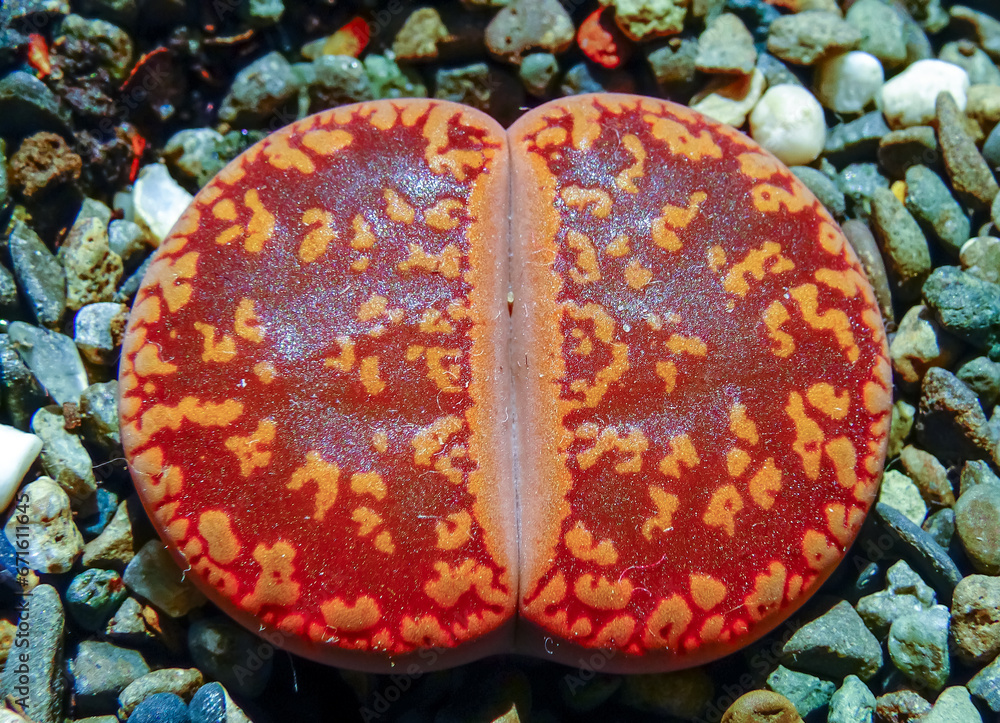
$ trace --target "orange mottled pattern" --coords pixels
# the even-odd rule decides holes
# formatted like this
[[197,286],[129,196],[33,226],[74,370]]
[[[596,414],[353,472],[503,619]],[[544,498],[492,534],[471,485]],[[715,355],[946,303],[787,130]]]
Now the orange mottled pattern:
[[552,501],[522,525],[521,614],[555,639],[638,655],[658,651],[681,662],[706,649],[731,650],[773,628],[824,580],[849,546],[873,500],[880,475],[890,416],[890,371],[884,334],[872,291],[852,250],[825,210],[785,167],[742,135],[672,103],[624,96],[588,96],[550,103],[521,119],[511,131],[516,200],[536,213],[515,215],[515,268],[533,258],[547,261],[527,273],[514,314],[515,343],[523,354],[519,398],[523,438],[535,453],[524,456],[520,498]]
[[480,217],[494,201],[487,182],[507,163],[505,139],[483,117],[453,104],[414,101],[353,106],[312,116],[268,137],[241,156],[203,189],[160,249],[134,302],[120,372],[122,436],[132,471],[147,509],[197,581],[227,608],[310,644],[395,654],[477,638],[510,619],[515,604],[516,572],[490,484],[509,473],[496,448],[496,432],[483,432],[502,413],[497,391],[484,384],[503,362],[489,339],[505,294]]

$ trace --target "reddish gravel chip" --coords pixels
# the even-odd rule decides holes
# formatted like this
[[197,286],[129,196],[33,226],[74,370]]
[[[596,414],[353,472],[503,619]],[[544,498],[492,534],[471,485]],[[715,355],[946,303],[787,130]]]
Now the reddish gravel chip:
[[[235,160],[202,190],[159,250],[135,300],[123,349],[120,375],[122,438],[136,487],[170,550],[212,600],[250,629],[277,632],[287,649],[333,664],[384,672],[414,656],[444,666],[499,652],[522,652],[572,664],[588,648],[612,652],[609,669],[650,671],[685,667],[719,657],[763,635],[793,612],[823,582],[850,545],[875,495],[884,457],[891,399],[886,344],[874,297],[856,258],[832,219],[786,168],[744,136],[677,105],[633,96],[589,95],[547,104],[526,114],[508,133],[478,110],[436,100],[376,101],[317,114],[273,134]],[[508,272],[514,299],[512,318],[507,311]]]

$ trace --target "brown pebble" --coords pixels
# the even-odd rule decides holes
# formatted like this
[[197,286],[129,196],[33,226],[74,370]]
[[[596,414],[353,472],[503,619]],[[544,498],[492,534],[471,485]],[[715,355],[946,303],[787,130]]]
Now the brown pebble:
[[979,209],[989,208],[1000,189],[988,165],[979,152],[974,141],[964,128],[963,115],[950,94],[943,92],[937,97],[936,108],[936,119],[938,138],[946,169],[956,192],[969,203]]
[[876,723],[915,723],[928,714],[932,708],[931,704],[917,693],[910,690],[901,690],[882,695],[876,699]]
[[772,691],[762,690],[755,690],[745,694],[738,699],[727,709],[722,718],[722,723],[802,723],[802,720],[791,701],[784,696]]
[[856,219],[851,219],[842,224],[842,230],[859,258],[867,277],[873,288],[887,331],[894,331],[896,326],[889,283],[884,263],[876,241],[870,229],[863,221]]
[[48,132],[39,132],[25,139],[9,162],[9,178],[11,186],[20,190],[24,197],[31,200],[54,187],[79,178],[82,170],[82,158],[73,152],[61,135]]
[[934,508],[949,507],[953,506],[955,502],[954,492],[948,477],[946,468],[932,454],[908,444],[901,452],[900,461],[907,474],[917,486],[925,502]]
[[1000,651],[1000,577],[981,575],[969,575],[959,582],[954,591],[951,609],[952,613],[950,633],[954,648],[959,657],[971,663],[984,664],[995,658]]

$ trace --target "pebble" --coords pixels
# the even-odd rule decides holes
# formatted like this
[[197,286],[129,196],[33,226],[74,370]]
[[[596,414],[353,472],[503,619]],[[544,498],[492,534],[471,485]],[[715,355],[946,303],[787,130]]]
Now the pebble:
[[886,586],[884,590],[863,597],[858,600],[856,608],[859,615],[871,631],[880,639],[886,636],[893,621],[901,616],[932,607],[936,602],[935,593],[905,561],[900,560],[893,564],[886,573]]
[[972,701],[968,690],[963,686],[953,686],[943,690],[935,702],[932,711],[922,719],[922,723],[982,723],[982,718]]
[[372,54],[367,55],[364,60],[364,66],[373,98],[378,99],[386,99],[406,97],[423,97],[427,95],[427,90],[420,78],[414,71],[402,69],[395,61],[395,56],[390,49],[384,55]]
[[100,535],[113,518],[119,504],[118,495],[111,491],[106,487],[99,486],[96,491],[91,497],[79,504],[76,510],[77,516],[77,525],[85,540],[91,540]]
[[938,60],[930,59],[915,62],[899,74],[885,83],[877,96],[877,101],[888,123],[894,130],[919,125],[929,125],[936,117],[936,103],[938,95],[943,92],[951,95],[960,110],[964,110],[967,102],[967,92],[970,85],[968,75],[963,68]]
[[950,507],[955,503],[954,493],[948,477],[947,469],[930,453],[908,444],[902,451],[900,455],[900,461],[903,468],[918,489],[923,500],[929,505],[935,508]]
[[6,403],[7,411],[14,426],[22,430],[30,430],[30,420],[36,410],[48,402],[47,394],[21,359],[8,335],[0,333],[0,395]]
[[[181,177],[193,180],[199,188],[203,186],[223,168],[225,163],[220,154],[225,142],[224,136],[211,128],[190,128],[179,131],[169,138],[162,153],[169,167]],[[114,243],[111,247],[121,255],[121,250],[114,249]]]
[[249,0],[245,12],[248,19],[249,23],[255,27],[266,27],[274,25],[280,22],[285,10],[283,0]]
[[882,477],[878,502],[893,507],[917,526],[922,525],[927,513],[927,508],[919,489],[909,477],[895,470],[887,470]]
[[132,723],[191,723],[187,707],[182,698],[173,693],[155,693],[144,700],[136,707],[129,718]]
[[165,693],[177,695],[185,703],[189,702],[194,695],[204,684],[203,674],[195,668],[163,668],[149,673],[129,684],[119,696],[119,704],[118,715],[121,720],[128,718],[139,705],[150,696]]
[[997,657],[1000,652],[1000,578],[991,576],[973,574],[966,577],[956,586],[951,607],[952,618],[951,633],[953,648],[959,657],[967,662],[982,665]]
[[817,65],[814,77],[814,86],[817,99],[827,108],[836,113],[850,114],[861,113],[872,102],[884,83],[884,72],[881,64],[875,56],[862,51],[852,51],[828,58]]
[[777,18],[770,26],[767,41],[767,50],[779,59],[798,65],[812,65],[825,58],[838,53],[855,49],[861,43],[861,35],[857,29],[840,17],[837,13],[822,11],[806,11]]
[[893,368],[899,382],[912,388],[921,382],[928,369],[935,367],[949,368],[956,361],[961,351],[961,344],[952,336],[944,332],[936,321],[932,312],[925,306],[918,304],[909,308],[900,323],[897,331],[890,344],[889,353]]
[[53,406],[38,409],[31,421],[31,429],[43,442],[40,458],[43,469],[69,496],[76,503],[91,496],[97,488],[97,482],[93,471],[92,460],[77,434],[67,431],[65,427],[66,421],[60,408]]
[[971,224],[963,209],[952,196],[947,186],[940,177],[924,165],[913,165],[905,172],[906,190],[906,207],[917,220],[933,231],[934,236],[950,256],[957,257],[963,244],[970,238]]
[[749,117],[751,135],[757,142],[788,166],[808,164],[818,158],[824,147],[826,136],[826,126],[822,108],[811,92],[797,86],[783,85],[768,89],[754,108]]
[[983,145],[982,150],[982,155],[992,169],[995,171],[1000,168],[1000,124],[998,124],[990,133]]
[[153,260],[153,255],[148,255],[139,267],[120,287],[116,295],[114,300],[119,303],[128,303],[134,296],[137,292],[146,272],[151,265]]
[[41,573],[63,573],[69,571],[75,561],[80,555],[84,545],[82,536],[74,523],[69,496],[49,477],[40,477],[22,487],[22,502],[26,510],[7,520],[4,532],[9,541],[15,543],[18,528],[27,528],[29,543],[27,549],[21,552],[31,569]]
[[698,50],[695,60],[696,69],[705,73],[715,73],[748,75],[755,70],[757,55],[753,37],[739,17],[731,13],[723,13],[709,23],[698,39]]
[[890,331],[895,328],[895,316],[893,310],[890,288],[886,271],[880,250],[867,224],[858,219],[848,219],[842,223],[842,229],[849,242],[858,256],[866,275],[873,288],[886,328]]
[[924,284],[923,295],[927,304],[934,312],[943,328],[980,350],[986,351],[991,358],[1000,358],[1000,285],[988,282],[952,266],[942,266],[935,269]]
[[675,38],[666,44],[648,53],[647,61],[658,85],[665,90],[682,89],[691,85],[695,81],[696,75],[695,59],[698,51],[698,42],[685,38]]
[[11,256],[14,274],[21,290],[27,299],[29,308],[38,324],[49,327],[57,327],[66,309],[66,282],[63,268],[34,231],[23,222],[18,220],[13,223],[9,237],[9,251]]
[[950,615],[947,606],[937,605],[931,608],[908,614],[896,619],[891,626],[888,639],[888,651],[893,664],[910,680],[920,686],[936,691],[942,689],[946,683],[951,671],[948,643]]
[[74,697],[77,709],[80,713],[105,713],[116,709],[118,696],[129,684],[150,672],[150,668],[140,652],[119,647],[105,641],[83,640],[78,645],[76,653],[68,666],[74,680]]
[[966,685],[971,694],[982,700],[993,713],[1000,713],[1000,655],[992,662],[977,673]]
[[957,534],[973,568],[980,573],[988,575],[1000,575],[1000,486],[992,484],[979,484],[962,492],[954,508]]
[[[63,723],[64,675],[63,667],[65,619],[59,593],[50,585],[40,584],[31,591],[30,606],[23,619],[30,624],[31,634],[26,637],[27,645],[17,650],[27,656],[30,662],[28,673],[28,707],[33,723]],[[0,699],[14,693],[13,689],[24,672],[18,670],[21,660],[19,656],[9,656],[0,677]]]
[[191,718],[191,723],[250,723],[249,719],[237,705],[233,702],[225,688],[219,682],[212,682],[201,687],[195,694],[189,704],[189,711]]
[[980,236],[969,239],[961,248],[959,256],[962,270],[969,274],[982,280],[995,284],[1000,284],[1000,238],[989,236]]
[[842,219],[846,212],[846,202],[845,197],[832,179],[823,172],[808,166],[795,166],[790,169],[799,180],[803,182],[824,206],[835,218]]
[[946,600],[950,599],[954,587],[962,578],[961,573],[946,551],[939,546],[930,535],[913,523],[901,513],[889,506],[881,504],[875,504],[877,518],[892,537],[900,543],[899,551],[902,557],[909,562],[929,585],[933,588]]
[[165,165],[156,162],[142,168],[134,185],[132,197],[134,208],[135,221],[154,241],[154,245],[159,245],[194,198],[171,177]]
[[766,678],[766,684],[769,689],[786,697],[794,706],[800,716],[805,717],[815,710],[827,705],[836,689],[836,685],[832,682],[810,675],[793,671],[780,665]]
[[837,176],[837,184],[849,202],[849,213],[855,215],[859,218],[865,220],[871,216],[872,199],[876,190],[880,188],[888,190],[889,182],[878,170],[877,165],[873,163],[852,163],[844,168]]
[[[108,226],[109,246],[110,250],[120,256],[126,265],[133,266],[130,262],[140,253],[147,250],[146,235],[142,228],[134,222],[124,219],[115,219]],[[205,181],[209,180],[211,175]]]
[[654,36],[666,36],[680,33],[683,29],[688,7],[688,0],[600,0],[601,5],[614,7],[616,24],[632,41],[641,41]]
[[877,699],[865,683],[855,675],[848,675],[844,680],[842,685],[832,696],[829,707],[827,723],[872,723]]
[[559,72],[559,64],[555,56],[550,53],[539,52],[526,55],[519,66],[519,76],[527,92],[534,97],[543,98],[547,97],[551,92]]
[[979,152],[974,141],[965,130],[962,119],[962,110],[948,94],[941,94],[937,100],[937,125],[938,139],[944,161],[951,183],[957,194],[973,206],[980,208],[989,208],[1000,189],[988,165]]
[[[876,151],[881,139],[890,132],[881,113],[876,110],[853,120],[836,124],[829,130],[824,147],[824,155],[830,160],[839,164],[870,158]],[[863,164],[874,168],[874,164]]]
[[916,412],[916,408],[901,398],[894,401],[887,452],[887,459],[892,459],[898,456],[906,443],[914,425]]
[[941,60],[962,67],[968,73],[970,82],[973,86],[979,84],[987,85],[1000,83],[1000,71],[987,54],[970,41],[966,39],[944,43],[937,57]]
[[785,645],[781,655],[782,663],[790,668],[826,677],[841,678],[847,675],[856,675],[865,680],[871,679],[882,665],[882,651],[879,642],[869,630],[852,606],[847,601],[841,601],[820,617],[798,629]]
[[520,63],[523,56],[529,52],[539,50],[555,54],[563,53],[572,45],[576,34],[576,29],[568,13],[557,0],[513,0],[499,11],[485,29],[485,40],[488,51],[498,58],[514,64]]
[[980,460],[970,460],[965,463],[960,474],[959,488],[961,495],[976,486],[986,484],[1000,486],[1000,480],[987,463]]
[[755,68],[749,75],[720,76],[710,81],[704,89],[691,98],[690,107],[712,118],[737,128],[743,126],[748,115],[758,103],[763,95],[766,82],[762,73]]
[[930,712],[932,707],[924,698],[914,691],[905,689],[882,695],[876,699],[876,720],[880,722],[884,721],[890,723],[915,723],[922,722],[924,716]]
[[58,97],[39,79],[30,73],[19,70],[15,70],[0,78],[0,134],[6,138],[19,137],[41,130],[69,133],[71,124],[70,112],[60,102]]
[[21,359],[38,381],[58,404],[78,403],[80,394],[89,384],[86,372],[75,344],[68,336],[24,323],[15,321],[8,326],[8,337]]
[[766,690],[753,690],[739,697],[726,711],[722,718],[720,723],[803,723],[801,718],[793,703],[781,694]]
[[63,20],[60,26],[60,36],[57,40],[62,54],[66,57],[98,67],[107,71],[114,80],[121,82],[128,76],[133,64],[133,44],[129,35],[120,28],[104,20],[97,19],[91,20],[76,14],[69,14]]
[[133,529],[133,520],[142,514],[138,500],[133,496],[123,501],[118,505],[112,518],[102,532],[84,547],[82,562],[86,567],[105,568],[122,572],[135,556],[136,547]]
[[486,63],[476,63],[456,68],[447,68],[438,70],[435,77],[435,97],[441,99],[468,105],[485,111],[489,109],[493,98],[493,84],[491,80],[490,70]]
[[393,40],[392,49],[397,58],[406,61],[425,61],[437,59],[439,53],[438,43],[445,43],[452,39],[436,8],[424,7],[412,12],[406,19]]
[[[0,264],[0,316],[7,318],[13,316],[17,313],[19,302],[17,291],[17,286],[13,274],[2,264]],[[0,196],[0,205],[3,205],[4,199]],[[0,164],[4,163],[2,157],[0,157]]]
[[26,138],[8,161],[8,177],[11,188],[19,190],[26,200],[33,201],[42,201],[54,191],[78,180],[82,170],[82,158],[74,152],[60,134],[42,131]]
[[353,57],[344,55],[320,55],[312,64],[314,77],[308,88],[308,92],[310,100],[309,111],[314,112],[341,105],[372,99],[372,93],[369,78],[362,62]]
[[886,259],[895,297],[902,301],[914,301],[919,298],[922,286],[930,273],[932,267],[929,247],[925,236],[914,218],[892,192],[884,188],[875,188],[872,197],[871,210],[871,222],[876,236],[880,241]]
[[4,449],[4,453],[0,460],[0,513],[5,512],[13,499],[25,475],[37,457],[42,447],[42,440],[37,435],[26,433],[8,425],[0,424],[0,449]]
[[73,578],[65,592],[66,608],[72,618],[84,629],[90,631],[101,630],[127,595],[121,576],[116,572],[109,570],[88,569]]
[[995,362],[982,355],[971,359],[962,364],[956,372],[956,376],[977,395],[984,410],[990,410],[1000,399],[1000,363]]
[[[757,67],[764,74],[767,87],[785,84],[796,85],[803,85],[802,81],[784,63],[767,52],[759,51],[758,54]],[[734,0],[729,0],[730,7]],[[768,8],[771,6],[763,5]]]
[[204,671],[208,676],[217,680],[238,695],[255,697],[263,691],[272,672],[274,648],[271,644],[226,619],[201,619],[192,624],[188,632],[188,644],[191,656],[198,668]]
[[89,442],[97,445],[110,452],[120,452],[121,443],[117,410],[117,399],[118,385],[116,380],[104,383],[97,383],[90,386],[81,394],[79,411],[81,416],[84,438]]
[[941,160],[934,127],[920,125],[894,131],[884,134],[879,142],[877,155],[881,166],[893,177],[904,177],[908,168],[915,165],[934,166]]
[[89,362],[98,365],[109,365],[115,362],[128,315],[128,307],[123,304],[111,302],[91,303],[81,308],[74,321],[74,340],[78,348]]
[[943,508],[932,514],[927,518],[921,527],[942,549],[949,550],[955,531],[955,518],[953,509],[949,508]]
[[859,0],[852,4],[845,16],[845,20],[856,28],[861,35],[860,49],[873,55],[887,68],[893,69],[905,62],[907,58],[906,35],[903,17],[890,5],[878,0]]
[[290,64],[278,51],[272,51],[247,66],[238,72],[219,108],[218,115],[220,120],[233,125],[248,124],[259,124],[272,117],[297,96],[299,83]]
[[160,613],[152,606],[144,605],[134,598],[129,596],[122,604],[105,628],[104,633],[109,639],[132,646],[153,645],[164,647],[175,655],[180,654],[183,648],[182,640],[183,636],[178,624],[172,619]]
[[128,563],[123,576],[126,586],[134,593],[143,597],[171,617],[177,618],[185,615],[191,610],[202,605],[206,602],[205,598],[183,574],[170,554],[159,540],[149,540]]
[[942,460],[948,462],[964,459],[991,459],[995,457],[996,438],[989,430],[985,415],[974,393],[949,371],[934,367],[925,375],[922,385],[919,415],[916,425],[917,434],[926,449]]

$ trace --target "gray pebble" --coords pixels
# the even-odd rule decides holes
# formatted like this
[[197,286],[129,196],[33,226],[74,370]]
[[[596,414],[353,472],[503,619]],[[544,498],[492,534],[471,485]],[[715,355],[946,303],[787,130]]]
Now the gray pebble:
[[67,610],[80,627],[89,631],[99,631],[126,597],[125,588],[119,573],[109,570],[88,569],[75,576],[68,586],[65,594]]
[[876,721],[913,722],[922,721],[923,717],[931,711],[932,707],[924,698],[913,690],[905,689],[884,694],[876,699]]
[[884,590],[860,598],[857,604],[857,612],[870,630],[880,638],[885,638],[894,620],[907,614],[930,608],[937,603],[935,593],[905,561],[900,560],[890,567],[886,575],[886,586]]
[[[125,219],[115,219],[108,226],[109,247],[111,251],[119,255],[125,264],[129,264],[140,253],[149,249],[145,233],[140,225]],[[218,169],[221,170],[221,162]],[[209,180],[210,176],[204,180]]]
[[126,567],[123,578],[130,591],[144,598],[171,617],[179,618],[185,615],[191,610],[204,604],[205,598],[184,575],[160,540],[150,540],[136,554]]
[[1000,713],[1000,655],[978,673],[965,685],[972,695],[982,700],[990,710],[996,713]]
[[437,98],[465,104],[481,110],[488,110],[492,101],[493,89],[489,67],[484,63],[480,62],[457,68],[443,68],[438,70],[435,76],[435,97]]
[[913,165],[906,172],[906,207],[916,219],[933,232],[934,237],[940,241],[942,246],[950,256],[957,257],[963,244],[970,238],[971,224],[963,209],[952,196],[947,186],[940,177],[924,165]]
[[931,271],[930,251],[926,238],[916,221],[890,190],[877,186],[873,192],[871,206],[872,210],[871,219],[873,230],[887,259],[894,296],[901,301],[914,301],[919,298],[921,288]]
[[916,431],[925,448],[944,462],[953,462],[962,459],[994,459],[996,440],[988,428],[988,422],[975,394],[949,371],[939,368],[931,368],[923,379]]
[[827,723],[872,723],[876,704],[876,698],[867,685],[854,675],[849,675],[844,680],[842,685],[833,695],[830,701]]
[[268,642],[253,635],[234,623],[224,619],[202,619],[191,625],[188,634],[188,643],[192,659],[209,677],[217,679],[230,690],[237,694],[254,697],[263,692],[272,671],[275,648]]
[[959,485],[960,494],[965,494],[965,492],[980,484],[990,484],[1000,486],[1000,478],[993,472],[988,463],[981,460],[969,460],[963,466],[960,475],[960,481]]
[[861,43],[861,33],[835,13],[824,11],[804,11],[795,14],[780,17],[771,24],[767,41],[767,51],[785,61],[799,65],[812,65],[822,59],[838,52],[855,49]]
[[912,613],[896,619],[891,626],[888,639],[888,651],[893,664],[912,682],[932,690],[939,690],[944,687],[951,670],[948,642],[950,617],[948,608],[941,604],[928,609]]
[[842,223],[842,230],[858,257],[875,294],[883,320],[888,331],[892,331],[896,326],[888,277],[881,254],[874,236],[866,223],[858,219],[849,219]]
[[890,344],[889,350],[891,362],[899,383],[909,390],[919,384],[928,370],[933,367],[950,367],[957,359],[961,351],[961,343],[951,335],[943,331],[928,308],[918,304],[909,308],[901,321],[897,331]]
[[963,246],[959,256],[962,269],[968,273],[982,280],[995,284],[1000,284],[1000,238],[989,236],[978,236],[968,240]]
[[894,403],[890,428],[887,458],[891,460],[900,454],[912,430],[915,420],[916,408],[903,399],[897,399]]
[[66,280],[63,268],[34,231],[21,221],[16,221],[12,226],[9,238],[9,248],[12,260],[14,274],[20,288],[27,299],[29,308],[38,324],[53,328],[58,325],[66,309]]
[[935,130],[930,126],[911,126],[911,127],[889,132],[882,137],[879,142],[878,155],[879,163],[892,177],[899,178],[903,177],[909,167],[916,165],[929,166],[939,164],[940,156]]
[[49,131],[70,135],[71,119],[70,112],[44,82],[27,72],[16,70],[0,78],[0,134],[6,138],[21,137],[40,131]]
[[978,397],[982,407],[987,410],[993,407],[1000,398],[1000,363],[992,361],[986,357],[981,356],[973,358],[961,365],[955,375],[972,390]]
[[191,718],[191,723],[251,723],[243,711],[233,702],[225,688],[218,681],[203,686],[196,692],[189,705],[189,711]]
[[172,693],[154,693],[137,706],[129,718],[132,723],[191,723],[186,704],[180,697]]
[[82,562],[86,567],[105,568],[123,572],[134,557],[137,549],[133,525],[143,517],[141,506],[136,497],[132,496],[119,504],[111,520],[101,533],[84,547]]
[[84,439],[105,449],[114,457],[122,457],[117,402],[118,385],[116,380],[104,383],[97,383],[90,386],[81,394],[80,405],[80,413],[82,420]]
[[140,703],[150,696],[160,693],[172,693],[178,696],[185,702],[189,702],[194,695],[204,684],[204,678],[201,672],[195,668],[166,668],[155,670],[132,682],[120,693],[118,715],[121,720],[128,718]]
[[938,96],[936,104],[936,119],[938,140],[951,183],[957,194],[974,207],[982,209],[989,208],[1000,189],[988,165],[979,152],[974,141],[969,135],[964,126],[961,113],[951,95],[944,92]]
[[111,302],[90,303],[81,308],[74,321],[74,340],[78,348],[86,359],[95,365],[110,365],[117,360],[118,351],[128,314],[128,307],[123,304]]
[[953,686],[942,691],[935,702],[932,710],[926,717],[922,719],[922,723],[982,723],[982,717],[972,702],[969,691],[963,686]]
[[[163,156],[172,172],[179,177],[192,180],[199,188],[203,186],[224,167],[225,163],[220,154],[225,142],[224,136],[211,128],[188,128],[175,133],[167,142],[163,150]],[[112,248],[121,255],[122,251],[114,247],[125,245],[120,242],[112,242]]]
[[181,631],[174,620],[158,612],[156,608],[141,603],[133,597],[129,597],[121,605],[106,627],[104,633],[109,639],[131,646],[154,645],[167,648],[171,653],[178,654],[183,650]]
[[[840,123],[829,129],[824,146],[825,157],[839,164],[871,157],[875,152],[880,142],[890,131],[881,112],[873,111],[853,120]],[[858,168],[849,167],[856,173],[877,173],[877,167],[872,163]],[[866,208],[863,215],[867,216],[868,212]]]
[[672,40],[668,43],[648,53],[647,60],[658,85],[664,90],[681,89],[691,85],[694,81],[696,76],[695,58],[698,52],[698,45],[697,41],[685,38]]
[[[272,51],[241,70],[235,77],[228,93],[221,103],[218,114],[220,120],[231,124],[244,123],[260,123],[275,115],[290,101],[296,97],[298,90],[297,79],[288,61],[277,51]],[[286,125],[280,122],[276,126]]]
[[892,69],[904,63],[907,58],[906,37],[903,17],[890,5],[877,0],[860,0],[852,5],[845,16],[846,21],[858,29],[861,35],[860,49],[878,58],[886,69]]
[[955,505],[956,531],[966,553],[974,569],[981,573],[989,575],[1000,575],[1000,486],[989,484],[980,484],[963,491]]
[[708,23],[707,28],[700,34],[698,42],[698,51],[695,61],[696,68],[704,73],[750,74],[756,65],[757,55],[753,37],[739,18],[732,13],[724,13]]
[[74,679],[74,698],[78,711],[84,713],[99,713],[117,710],[117,697],[132,682],[149,673],[150,669],[140,652],[118,647],[108,642],[83,639],[79,644],[75,655],[68,666]]
[[758,52],[757,69],[763,73],[768,87],[785,84],[803,86],[802,81],[781,61],[772,55],[766,52]]
[[4,529],[4,535],[14,544],[17,538],[18,528],[27,528],[29,544],[22,554],[31,569],[41,573],[63,573],[69,570],[83,549],[83,539],[73,520],[69,496],[48,477],[40,477],[22,487],[22,493],[28,496],[26,512],[9,518]]
[[793,704],[800,716],[804,717],[828,704],[837,687],[835,683],[810,675],[793,671],[779,665],[776,670],[768,676],[766,682],[767,688],[784,696]]
[[846,166],[839,174],[837,180],[838,186],[844,193],[849,202],[849,209],[852,214],[862,219],[867,220],[871,213],[871,205],[875,190],[880,188],[888,191],[889,185],[888,179],[879,173],[876,163],[857,163]]
[[947,469],[942,465],[938,459],[929,453],[912,445],[908,445],[901,452],[900,461],[905,472],[917,487],[924,501],[933,508],[950,507],[954,504],[955,499],[952,487],[948,477]]
[[938,592],[944,600],[950,599],[954,587],[962,578],[961,573],[946,551],[939,546],[929,535],[902,514],[890,506],[878,503],[875,506],[877,518],[885,529],[900,543],[899,551],[902,557],[909,562],[928,584]]
[[1000,286],[983,280],[952,266],[943,266],[935,269],[925,283],[922,291],[926,303],[935,313],[942,326],[948,331],[967,342],[977,349],[984,351],[993,359],[1000,360]]
[[[19,305],[19,301],[17,291],[17,286],[13,274],[2,264],[0,264],[0,317],[8,318],[16,313]],[[0,199],[0,206],[2,206],[2,199]]]
[[78,505],[75,511],[77,515],[77,525],[85,540],[91,540],[99,536],[111,521],[119,505],[119,496],[107,488],[99,486],[92,496]]
[[[9,655],[0,678],[0,698],[15,693],[14,689],[24,671],[17,668],[22,664],[19,653],[24,653],[30,662],[28,669],[28,707],[34,723],[59,723],[63,722],[64,688],[63,659],[64,651],[65,617],[58,592],[50,585],[42,584],[32,590],[29,609],[24,615],[25,622],[29,622],[31,634],[24,638],[28,645],[18,649],[18,655]],[[22,696],[15,694],[15,699]]]
[[530,54],[524,57],[519,68],[519,76],[527,92],[534,97],[543,98],[548,96],[552,91],[559,69],[558,61],[554,55],[550,53],[539,52]]
[[496,57],[517,65],[528,52],[540,50],[558,54],[568,49],[575,39],[575,27],[566,9],[556,0],[511,0],[510,4],[499,11],[485,28],[485,40],[488,50]]
[[27,431],[30,427],[30,421],[36,410],[49,401],[44,390],[18,354],[13,343],[6,334],[0,334],[0,397],[4,402],[14,427]]
[[76,346],[72,339],[62,334],[20,322],[12,322],[8,328],[8,337],[17,353],[38,381],[58,404],[78,403],[80,395],[89,384],[87,374]]
[[1000,124],[997,124],[990,133],[984,143],[982,150],[982,156],[992,170],[1000,169]]
[[128,303],[136,293],[145,275],[153,260],[153,256],[149,255],[138,268],[121,286],[115,296],[114,301],[121,303]]
[[266,27],[276,25],[281,19],[285,10],[283,0],[249,0],[245,10],[250,24],[256,27]]
[[857,675],[863,680],[869,680],[882,667],[882,650],[879,642],[866,627],[859,615],[847,601],[841,601],[823,615],[797,630],[782,649],[782,663],[793,669],[827,677],[841,678],[847,675]]
[[928,516],[921,528],[944,550],[948,550],[953,539],[955,531],[955,517],[954,510],[950,508],[943,508]]
[[65,429],[65,419],[59,407],[50,406],[38,410],[32,419],[31,426],[32,432],[42,439],[43,445],[40,458],[43,469],[75,502],[83,500],[91,496],[97,488],[97,482],[93,472],[92,461],[79,436]]
[[927,513],[927,507],[921,495],[920,491],[910,478],[896,470],[885,470],[880,485],[878,501],[895,509],[916,525],[922,525]]
[[844,217],[846,209],[846,201],[844,195],[837,186],[835,182],[822,172],[807,166],[797,166],[790,169],[809,189],[835,218],[840,219]]
[[943,45],[938,55],[939,59],[953,64],[965,69],[969,76],[970,83],[974,85],[980,84],[993,85],[1000,84],[1000,71],[985,52],[970,41],[964,39],[947,43]]
[[364,60],[365,71],[368,77],[372,95],[374,99],[387,99],[407,97],[423,97],[427,95],[427,90],[420,78],[414,71],[402,69],[395,61],[395,55],[389,50],[382,55],[374,54],[367,55]]
[[321,55],[313,61],[314,80],[309,84],[308,91],[310,100],[309,111],[315,112],[345,104],[369,100],[373,97],[369,79],[364,66],[360,61],[350,56],[330,55]]
[[918,22],[923,29],[932,33],[938,32],[946,27],[949,22],[949,15],[941,6],[941,0],[903,0],[902,5],[913,19]]

